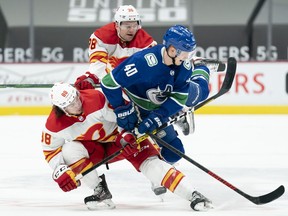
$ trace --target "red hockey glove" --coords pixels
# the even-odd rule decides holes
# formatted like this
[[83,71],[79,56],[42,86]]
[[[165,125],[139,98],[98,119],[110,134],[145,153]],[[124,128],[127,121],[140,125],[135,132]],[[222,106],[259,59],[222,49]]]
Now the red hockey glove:
[[76,176],[74,172],[66,165],[59,165],[54,171],[52,175],[53,178],[55,182],[57,182],[60,188],[65,192],[67,192],[77,188],[78,184],[78,183],[75,178]]
[[121,146],[124,147],[123,151],[123,155],[126,157],[128,157],[139,151],[138,147],[139,145],[137,144],[135,136],[132,133],[125,130],[122,130],[118,135],[116,139],[116,144]]
[[96,84],[100,84],[100,80],[99,79],[95,74],[91,74],[90,72],[86,72],[85,75],[83,75],[77,78],[76,83],[75,81],[74,86],[77,88],[75,89],[81,90],[88,89],[92,89],[96,88],[93,86]]

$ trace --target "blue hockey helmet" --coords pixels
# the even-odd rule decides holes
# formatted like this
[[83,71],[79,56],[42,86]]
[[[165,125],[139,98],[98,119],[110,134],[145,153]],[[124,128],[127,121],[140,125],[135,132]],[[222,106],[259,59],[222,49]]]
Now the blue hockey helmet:
[[172,45],[172,46],[176,48],[177,52],[178,53],[182,52],[180,51],[190,52],[194,51],[196,47],[196,41],[194,36],[192,32],[185,27],[181,25],[174,25],[167,30],[163,37],[163,44],[165,45],[166,49]]

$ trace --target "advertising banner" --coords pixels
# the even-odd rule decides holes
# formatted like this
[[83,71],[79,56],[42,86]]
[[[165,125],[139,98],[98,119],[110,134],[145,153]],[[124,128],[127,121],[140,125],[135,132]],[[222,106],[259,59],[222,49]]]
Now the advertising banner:
[[[204,107],[212,107],[211,113],[243,113],[255,112],[261,113],[265,112],[272,113],[288,113],[288,62],[261,63],[253,62],[247,63],[238,63],[236,75],[232,86],[229,92]],[[39,84],[52,84],[59,81],[69,82],[73,84],[78,76],[82,75],[89,66],[86,64],[64,64],[0,64],[0,85],[21,83],[24,84],[34,83]],[[0,115],[11,114],[10,110],[17,110],[17,113],[21,113],[21,109],[28,108],[43,107],[47,108],[51,106],[48,95],[50,89],[44,88],[0,88]],[[210,96],[218,92],[221,86],[225,75],[223,71],[216,73],[212,73],[210,77]],[[266,109],[261,111],[262,107],[271,109],[269,110]]]

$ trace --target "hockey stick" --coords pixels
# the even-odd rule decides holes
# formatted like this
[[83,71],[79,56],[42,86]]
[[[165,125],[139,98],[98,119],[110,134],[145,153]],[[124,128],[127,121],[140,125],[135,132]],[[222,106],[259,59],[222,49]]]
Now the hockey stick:
[[[232,86],[236,71],[237,62],[235,58],[230,57],[228,60],[226,74],[222,85],[219,91],[214,95],[210,97],[204,101],[198,104],[194,107],[189,108],[188,111],[179,114],[179,113],[175,115],[172,119],[165,123],[160,127],[151,133],[155,134],[160,131],[172,124],[173,124],[178,121],[184,117],[190,112],[196,111],[197,110],[205,105],[210,102],[221,96],[229,91],[231,87]],[[137,143],[141,142],[149,136],[146,134],[137,138]]]
[[108,156],[104,159],[90,168],[83,172],[77,175],[75,179],[78,180],[82,179],[81,178],[89,173],[95,169],[106,163],[120,154],[121,154],[121,153],[124,148],[123,146],[121,149],[112,154]]
[[[18,83],[20,84],[0,84],[0,88],[52,88],[54,84],[24,84]],[[226,68],[226,64],[223,62],[216,59],[209,59],[204,58],[200,59],[197,59],[195,65],[206,65],[206,66],[210,64],[219,64],[217,68],[217,72],[220,72],[225,71]],[[100,86],[100,84],[95,84],[94,86],[95,88],[99,88]],[[73,86],[74,86],[74,84],[70,84]],[[229,64],[229,59],[228,62],[227,64]]]
[[[0,84],[0,88],[52,88],[54,84]],[[96,88],[100,88],[100,84],[94,84],[96,85],[92,85]],[[73,84],[69,84],[73,86],[75,85]]]
[[236,59],[232,57],[228,58],[226,75],[225,76],[223,83],[218,93],[214,95],[202,102],[195,106],[195,110],[196,110],[210,102],[221,96],[229,91],[231,87],[232,86],[236,71],[237,63]]
[[285,191],[285,189],[283,185],[279,186],[278,188],[271,192],[267,194],[260,196],[255,197],[248,194],[242,191],[216,174],[198,163],[180,151],[161,139],[152,133],[149,133],[149,136],[162,145],[186,160],[210,175],[211,176],[239,194],[247,199],[257,205],[265,204],[270,202],[282,196]]
[[226,67],[226,64],[223,62],[216,59],[198,58],[200,59],[195,58],[197,59],[191,61],[193,62],[195,66],[200,65],[206,65],[206,66],[210,64],[218,64],[217,69],[216,71],[218,72],[225,71]]
[[[219,92],[196,106],[195,109],[196,110],[203,106],[209,102],[217,98],[226,93],[230,89],[233,82],[236,71],[236,67],[237,61],[233,58],[229,58],[228,61],[226,74],[223,83]],[[86,175],[93,170],[104,164],[115,157],[119,155],[123,149],[123,148],[109,156],[97,164],[82,173],[77,175],[76,178],[78,180],[82,178],[82,177]],[[179,115],[177,115],[171,120],[162,125],[155,133],[174,123],[188,114],[186,113],[192,112],[194,111],[194,107],[193,107],[186,112]],[[137,139],[137,143],[141,142],[148,137],[148,135],[144,135],[138,138]]]

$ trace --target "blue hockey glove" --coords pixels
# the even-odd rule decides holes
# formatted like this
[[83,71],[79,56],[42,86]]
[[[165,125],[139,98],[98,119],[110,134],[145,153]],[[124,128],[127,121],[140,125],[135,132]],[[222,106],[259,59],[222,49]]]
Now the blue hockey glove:
[[162,126],[163,124],[163,120],[162,116],[154,112],[151,112],[148,116],[147,118],[146,118],[139,124],[138,129],[139,133],[142,134],[146,133],[147,132],[151,132],[157,128]]
[[134,129],[138,121],[138,118],[134,107],[131,102],[128,104],[123,106],[117,107],[114,111],[117,117],[117,122],[118,126],[126,130],[131,131]]

